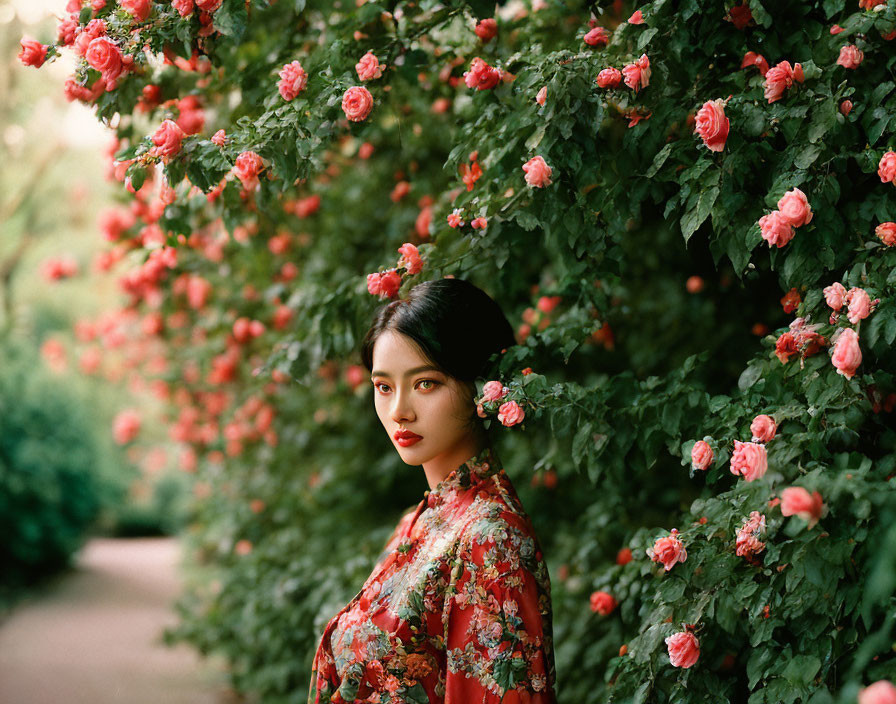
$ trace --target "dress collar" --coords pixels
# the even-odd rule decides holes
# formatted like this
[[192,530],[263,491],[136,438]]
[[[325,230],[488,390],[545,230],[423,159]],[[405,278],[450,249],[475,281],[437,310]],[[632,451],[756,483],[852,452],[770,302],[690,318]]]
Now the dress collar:
[[487,446],[478,454],[470,458],[442,479],[431,491],[426,494],[428,505],[432,506],[441,503],[441,499],[452,491],[462,491],[478,484],[485,479],[497,473],[503,468],[495,451],[491,446]]

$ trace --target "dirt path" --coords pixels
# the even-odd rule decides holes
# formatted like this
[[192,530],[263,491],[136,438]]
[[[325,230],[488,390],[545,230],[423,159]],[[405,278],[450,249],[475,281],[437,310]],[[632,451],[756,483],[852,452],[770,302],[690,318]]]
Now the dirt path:
[[40,594],[21,603],[0,626],[0,704],[222,704],[236,700],[228,695],[220,662],[205,662],[188,646],[166,647],[161,640],[162,629],[177,622],[171,606],[180,589],[177,567],[180,553],[176,540],[168,538],[148,539],[93,539],[80,551],[76,568]]

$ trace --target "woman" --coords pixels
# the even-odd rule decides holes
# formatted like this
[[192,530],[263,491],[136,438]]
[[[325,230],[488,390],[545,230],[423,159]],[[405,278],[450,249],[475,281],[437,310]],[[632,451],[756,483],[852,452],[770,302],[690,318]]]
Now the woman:
[[376,412],[404,463],[422,467],[429,487],[416,509],[403,516],[359,594],[327,624],[314,658],[308,703],[377,702],[466,704],[491,703],[553,704],[555,700],[550,585],[548,571],[531,524],[476,412],[474,382],[488,372],[491,359],[515,344],[513,330],[497,304],[482,291],[466,281],[450,278],[417,284],[406,297],[382,306],[362,344],[361,357],[371,374]]

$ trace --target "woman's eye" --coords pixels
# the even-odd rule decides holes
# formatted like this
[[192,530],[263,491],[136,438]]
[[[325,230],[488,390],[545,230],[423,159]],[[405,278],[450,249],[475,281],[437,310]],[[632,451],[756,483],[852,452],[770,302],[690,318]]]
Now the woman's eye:
[[433,389],[438,382],[437,382],[433,380],[421,380],[423,381],[419,382],[421,385],[426,384],[430,385],[426,387],[424,387],[424,390],[429,390]]
[[384,386],[388,389],[388,385],[385,384],[380,382],[381,383],[376,383],[374,384],[374,388],[381,392],[379,393],[385,393],[379,389]]

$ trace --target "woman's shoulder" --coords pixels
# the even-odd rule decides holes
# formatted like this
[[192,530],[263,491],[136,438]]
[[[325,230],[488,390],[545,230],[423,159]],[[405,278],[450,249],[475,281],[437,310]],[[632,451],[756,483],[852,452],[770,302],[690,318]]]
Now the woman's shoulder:
[[533,558],[541,560],[541,553],[531,520],[514,492],[509,493],[505,490],[482,492],[475,503],[471,506],[463,526],[459,534],[459,540],[462,557],[475,560],[487,552],[500,555],[503,562],[513,554],[525,560]]

